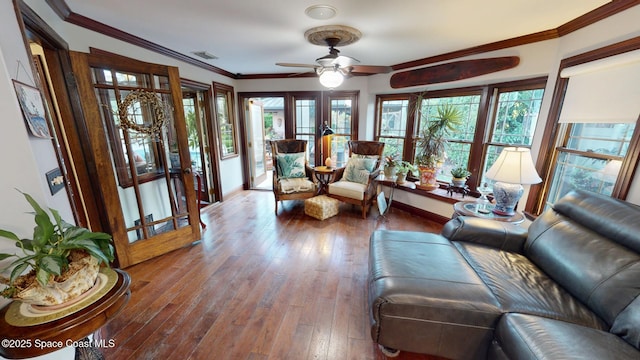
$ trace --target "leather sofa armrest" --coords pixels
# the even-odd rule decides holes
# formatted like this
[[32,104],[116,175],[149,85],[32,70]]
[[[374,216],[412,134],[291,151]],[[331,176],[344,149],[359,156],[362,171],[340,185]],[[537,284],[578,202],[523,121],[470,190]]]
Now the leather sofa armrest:
[[479,218],[463,216],[459,216],[445,223],[441,234],[451,241],[460,241],[471,242],[485,245],[507,251],[521,253],[525,242],[527,238],[527,230],[516,225],[505,222],[501,222]]

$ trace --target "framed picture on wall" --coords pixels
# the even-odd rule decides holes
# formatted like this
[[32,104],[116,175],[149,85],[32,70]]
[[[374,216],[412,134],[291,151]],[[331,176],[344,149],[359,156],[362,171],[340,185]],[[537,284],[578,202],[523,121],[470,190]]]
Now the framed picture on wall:
[[45,105],[41,92],[38,88],[13,80],[18,100],[20,104],[25,120],[30,131],[35,136],[41,138],[51,138]]

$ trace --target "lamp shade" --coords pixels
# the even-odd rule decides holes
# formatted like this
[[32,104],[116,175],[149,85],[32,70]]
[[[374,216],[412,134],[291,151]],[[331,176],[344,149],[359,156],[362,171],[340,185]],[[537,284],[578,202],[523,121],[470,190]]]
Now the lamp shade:
[[332,70],[328,70],[323,72],[319,77],[319,80],[322,85],[328,88],[334,88],[340,86],[344,80],[344,76],[338,71]]
[[615,182],[621,169],[622,164],[622,160],[610,160],[600,172],[603,181],[613,183]]
[[531,155],[529,148],[508,147],[503,149],[498,158],[485,175],[489,179],[501,182],[516,184],[533,184],[540,183],[542,180],[537,173]]

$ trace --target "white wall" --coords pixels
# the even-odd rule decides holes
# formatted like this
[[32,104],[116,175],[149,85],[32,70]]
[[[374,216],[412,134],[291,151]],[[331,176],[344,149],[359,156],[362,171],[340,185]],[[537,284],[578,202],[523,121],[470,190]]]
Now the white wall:
[[[17,188],[32,195],[42,205],[56,208],[67,221],[72,223],[73,219],[65,190],[58,192],[55,196],[51,196],[45,180],[45,173],[57,166],[51,141],[30,136],[27,131],[13,86],[12,79],[16,79],[26,84],[33,85],[33,77],[29,65],[29,59],[16,20],[12,2],[8,1],[0,1],[0,106],[1,112],[0,157],[3,168],[0,178],[0,228],[14,232],[20,237],[31,237],[34,224],[32,215],[26,213],[32,210],[21,194],[15,190]],[[74,358],[74,348],[66,348],[54,353],[37,358],[56,360]],[[16,248],[13,242],[2,238],[0,242],[0,252],[15,252]],[[4,307],[10,301],[0,298],[0,307]],[[0,267],[4,267],[5,263],[0,263]]]
[[[45,173],[57,167],[53,146],[50,140],[38,138],[29,135],[13,86],[12,78],[29,85],[34,85],[28,57],[14,14],[12,3],[4,0],[0,4],[0,109],[2,109],[2,130],[0,134],[0,151],[3,169],[0,180],[0,228],[14,232],[19,236],[31,236],[34,224],[32,215],[26,214],[31,209],[25,199],[16,189],[29,193],[42,205],[56,208],[67,221],[72,222],[73,217],[65,190],[58,192],[55,196],[51,196],[46,182]],[[0,251],[8,246],[13,249],[13,242],[0,238]]]
[[[213,81],[237,87],[235,81],[229,78],[177,60],[109,37],[62,21],[43,0],[25,0],[27,4],[69,44],[70,51],[89,52],[90,47],[99,49],[147,62],[179,67],[180,77],[212,85]],[[223,194],[237,190],[242,184],[241,170],[242,166],[240,157],[234,157],[220,161],[221,189]]]

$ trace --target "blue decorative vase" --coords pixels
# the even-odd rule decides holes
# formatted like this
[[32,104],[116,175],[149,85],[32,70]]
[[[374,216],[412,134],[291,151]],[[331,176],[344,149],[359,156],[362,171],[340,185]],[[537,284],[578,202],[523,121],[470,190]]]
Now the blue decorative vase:
[[493,186],[493,193],[496,203],[493,212],[498,215],[511,216],[515,214],[515,208],[524,191],[522,185],[518,184],[505,183],[501,182],[496,182]]

